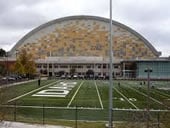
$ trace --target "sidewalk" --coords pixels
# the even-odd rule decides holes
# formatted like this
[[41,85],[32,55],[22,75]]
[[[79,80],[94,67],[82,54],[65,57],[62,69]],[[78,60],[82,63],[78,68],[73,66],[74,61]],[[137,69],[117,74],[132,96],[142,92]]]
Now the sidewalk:
[[18,82],[7,84],[1,85],[0,88],[8,87],[12,86],[26,83],[36,81],[38,80],[36,79],[32,80],[29,80]]
[[70,128],[72,127],[62,126],[48,125],[33,124],[29,124],[25,123],[16,122],[2,121],[4,122],[0,122],[0,128]]

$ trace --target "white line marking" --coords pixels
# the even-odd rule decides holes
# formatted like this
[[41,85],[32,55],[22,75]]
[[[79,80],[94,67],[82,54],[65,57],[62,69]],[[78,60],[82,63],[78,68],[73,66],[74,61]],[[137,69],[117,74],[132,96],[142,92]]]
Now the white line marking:
[[156,91],[158,93],[160,93],[158,94],[167,98],[170,98],[170,95],[169,95],[158,90],[153,90]]
[[139,109],[136,105],[132,103],[129,99],[118,90],[114,87],[115,90],[125,99],[131,104],[134,108]]
[[51,83],[41,87],[37,89],[33,90],[29,92],[19,96],[12,99],[7,102],[8,103],[18,99],[20,99],[20,98],[35,92],[49,86],[55,83],[60,82],[58,81]]
[[103,105],[99,91],[95,80],[94,84],[95,82],[96,89],[98,96],[100,104],[102,109],[104,108]]
[[71,104],[78,92],[81,86],[83,85],[84,81],[83,82],[82,81],[80,85],[74,94],[72,98],[68,104],[67,107],[68,108]]
[[[111,110],[116,111],[126,111],[139,112],[147,112],[147,109],[126,109],[122,108],[124,109],[120,108],[114,108]],[[151,112],[170,112],[170,110],[166,109],[150,109]]]
[[[146,97],[148,96],[142,92],[139,91],[135,89],[128,86],[126,87],[131,88],[129,89],[133,90],[142,95]],[[155,99],[150,96],[150,100],[151,99],[157,103],[163,105],[165,105],[163,103]]]
[[13,86],[18,85],[24,84],[36,81],[37,79],[33,80],[31,80],[19,82],[7,84],[8,85],[5,84],[0,86],[0,88],[5,88]]
[[[44,106],[29,106],[15,105],[17,106],[13,105],[0,105],[0,107],[2,107],[9,108],[7,107],[11,108],[15,108],[13,107],[20,108],[38,108],[42,109],[42,108],[57,109],[62,109],[71,110],[75,110],[76,108],[76,107],[68,107],[70,108],[64,107],[58,107]],[[122,108],[124,109],[120,108],[114,108],[111,110],[116,111],[126,111],[141,112],[139,111],[144,112],[148,110],[144,109],[126,109]],[[83,110],[103,110],[101,108],[97,108],[83,107],[77,107],[78,108],[76,109]],[[152,109],[149,111],[154,112],[170,112],[170,110],[166,109]]]
[[68,107],[70,108],[66,107],[58,107],[44,106],[29,106],[15,105],[17,106],[13,105],[0,105],[0,107],[5,107],[5,108],[9,107],[14,108],[14,107],[19,108],[43,108],[56,109],[60,109],[73,110],[77,109],[82,110],[103,110],[101,108],[97,108],[83,107],[76,107],[78,108],[74,107]]

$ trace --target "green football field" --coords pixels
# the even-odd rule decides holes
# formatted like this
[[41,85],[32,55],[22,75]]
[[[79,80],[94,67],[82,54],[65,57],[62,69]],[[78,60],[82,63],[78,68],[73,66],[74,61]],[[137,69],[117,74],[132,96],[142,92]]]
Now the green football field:
[[[109,113],[108,114],[109,102],[109,81],[95,80],[61,80],[53,79],[51,80],[41,80],[41,86],[38,86],[38,81],[28,82],[28,83],[12,86],[5,88],[1,88],[2,95],[1,102],[2,106],[7,111],[6,115],[7,120],[14,120],[30,122],[38,122],[38,123],[46,121],[47,122],[56,122],[57,119],[72,120],[78,119],[79,120],[102,121],[107,121]],[[146,120],[147,104],[148,106],[147,97],[147,82],[141,81],[136,81],[114,80],[113,89],[113,120],[122,121],[132,121],[135,119],[144,121]],[[149,105],[151,114],[153,119],[157,118],[158,114],[161,112],[161,117],[163,120],[168,119],[170,103],[170,81],[151,81]]]
[[[16,104],[20,106],[41,106],[43,105],[47,107],[73,108],[73,107],[77,106],[83,109],[96,109],[101,110],[108,109],[109,101],[109,81],[95,80],[41,80],[41,86],[38,86],[36,81],[25,84],[9,87],[6,92],[7,92],[6,104],[11,105]],[[147,82],[141,81],[121,81],[115,80],[113,86],[113,109],[147,109]],[[168,109],[168,104],[167,104],[170,100],[170,82],[166,81],[151,81],[150,96],[149,104],[151,109],[159,110],[164,110]]]

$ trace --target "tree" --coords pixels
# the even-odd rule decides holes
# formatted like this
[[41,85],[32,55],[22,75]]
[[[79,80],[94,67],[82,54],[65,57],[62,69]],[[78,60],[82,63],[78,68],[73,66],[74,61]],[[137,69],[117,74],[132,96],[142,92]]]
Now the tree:
[[27,52],[25,49],[22,49],[19,53],[15,64],[15,68],[14,69],[15,73],[23,75],[26,75],[28,77],[33,76],[36,72],[36,66],[32,56],[32,54],[28,53]]
[[4,49],[0,48],[0,57],[2,57],[6,56],[6,51]]
[[34,61],[28,61],[28,62],[25,66],[25,71],[28,76],[28,77],[33,76],[36,72],[36,65]]
[[90,69],[90,71],[89,69],[86,73],[87,76],[93,75],[92,76],[94,75],[94,71]]
[[0,64],[0,75],[4,75],[6,71],[5,68],[5,66],[4,65]]
[[60,76],[64,75],[65,73],[65,71],[59,71],[58,74]]
[[25,74],[23,63],[22,65],[21,63],[18,59],[15,64],[15,65],[14,69],[15,73],[21,74]]
[[94,71],[90,69],[86,72],[86,78],[91,78],[89,79],[94,78]]

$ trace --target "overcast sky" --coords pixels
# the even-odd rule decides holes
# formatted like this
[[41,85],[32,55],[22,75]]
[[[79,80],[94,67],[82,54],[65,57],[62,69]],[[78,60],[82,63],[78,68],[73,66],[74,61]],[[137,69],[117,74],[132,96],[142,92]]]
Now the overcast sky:
[[[30,31],[38,26],[47,22],[51,20],[67,16],[78,15],[91,15],[104,17],[109,18],[109,0],[0,0],[0,47],[8,51],[17,43],[17,41]],[[138,32],[148,40],[157,50],[162,52],[162,56],[169,56],[170,54],[170,0],[113,0],[113,19],[130,27]]]

